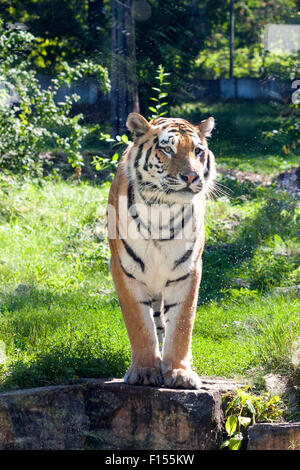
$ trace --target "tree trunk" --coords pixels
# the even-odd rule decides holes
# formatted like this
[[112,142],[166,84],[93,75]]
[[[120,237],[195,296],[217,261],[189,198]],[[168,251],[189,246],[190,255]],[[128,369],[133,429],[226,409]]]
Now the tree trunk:
[[229,78],[233,78],[234,76],[234,0],[230,0],[230,32],[229,41],[230,57],[229,74]]
[[111,0],[112,12],[112,19],[111,64],[111,136],[122,135],[126,130],[126,120],[129,113],[133,111],[139,112],[139,104],[137,87],[136,70],[135,30],[134,23],[134,0]]

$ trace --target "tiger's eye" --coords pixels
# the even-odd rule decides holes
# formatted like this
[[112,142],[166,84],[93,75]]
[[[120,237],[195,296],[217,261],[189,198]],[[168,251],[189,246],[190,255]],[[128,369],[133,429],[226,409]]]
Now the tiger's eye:
[[203,150],[201,148],[197,147],[195,150],[196,157],[197,155],[198,157],[202,155],[203,154]]
[[172,152],[172,148],[169,146],[165,147],[164,149],[167,153],[171,153]]

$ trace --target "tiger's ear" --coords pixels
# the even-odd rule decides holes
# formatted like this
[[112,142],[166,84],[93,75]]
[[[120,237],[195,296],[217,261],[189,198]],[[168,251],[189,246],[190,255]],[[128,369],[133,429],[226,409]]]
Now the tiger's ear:
[[134,112],[129,114],[127,120],[126,125],[129,130],[133,133],[134,137],[140,137],[146,133],[150,128],[151,126],[145,118],[141,115],[137,113]]
[[209,117],[209,118],[200,122],[201,123],[197,125],[199,131],[202,136],[206,137],[210,137],[211,135],[211,133],[215,126],[215,121],[213,117]]

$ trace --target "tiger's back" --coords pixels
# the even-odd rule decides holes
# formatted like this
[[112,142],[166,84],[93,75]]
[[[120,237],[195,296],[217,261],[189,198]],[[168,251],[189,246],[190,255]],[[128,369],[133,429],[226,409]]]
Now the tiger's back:
[[211,190],[215,176],[214,155],[208,150],[206,138],[210,133],[214,124],[213,118],[203,121],[197,128],[184,120],[161,118],[149,123],[140,115],[133,113],[128,117],[127,126],[133,133],[134,141],[124,152],[111,187],[108,204],[108,220],[109,240],[112,257],[111,269],[131,345],[132,364],[125,377],[126,383],[187,388],[200,388],[200,379],[191,368],[190,344],[201,274],[201,257],[204,244],[204,219],[206,195]]

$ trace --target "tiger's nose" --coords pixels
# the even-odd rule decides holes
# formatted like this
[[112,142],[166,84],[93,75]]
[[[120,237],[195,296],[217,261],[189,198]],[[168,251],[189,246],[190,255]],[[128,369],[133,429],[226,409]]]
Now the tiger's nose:
[[196,172],[192,171],[179,175],[181,179],[187,183],[189,185],[199,178],[198,174]]

